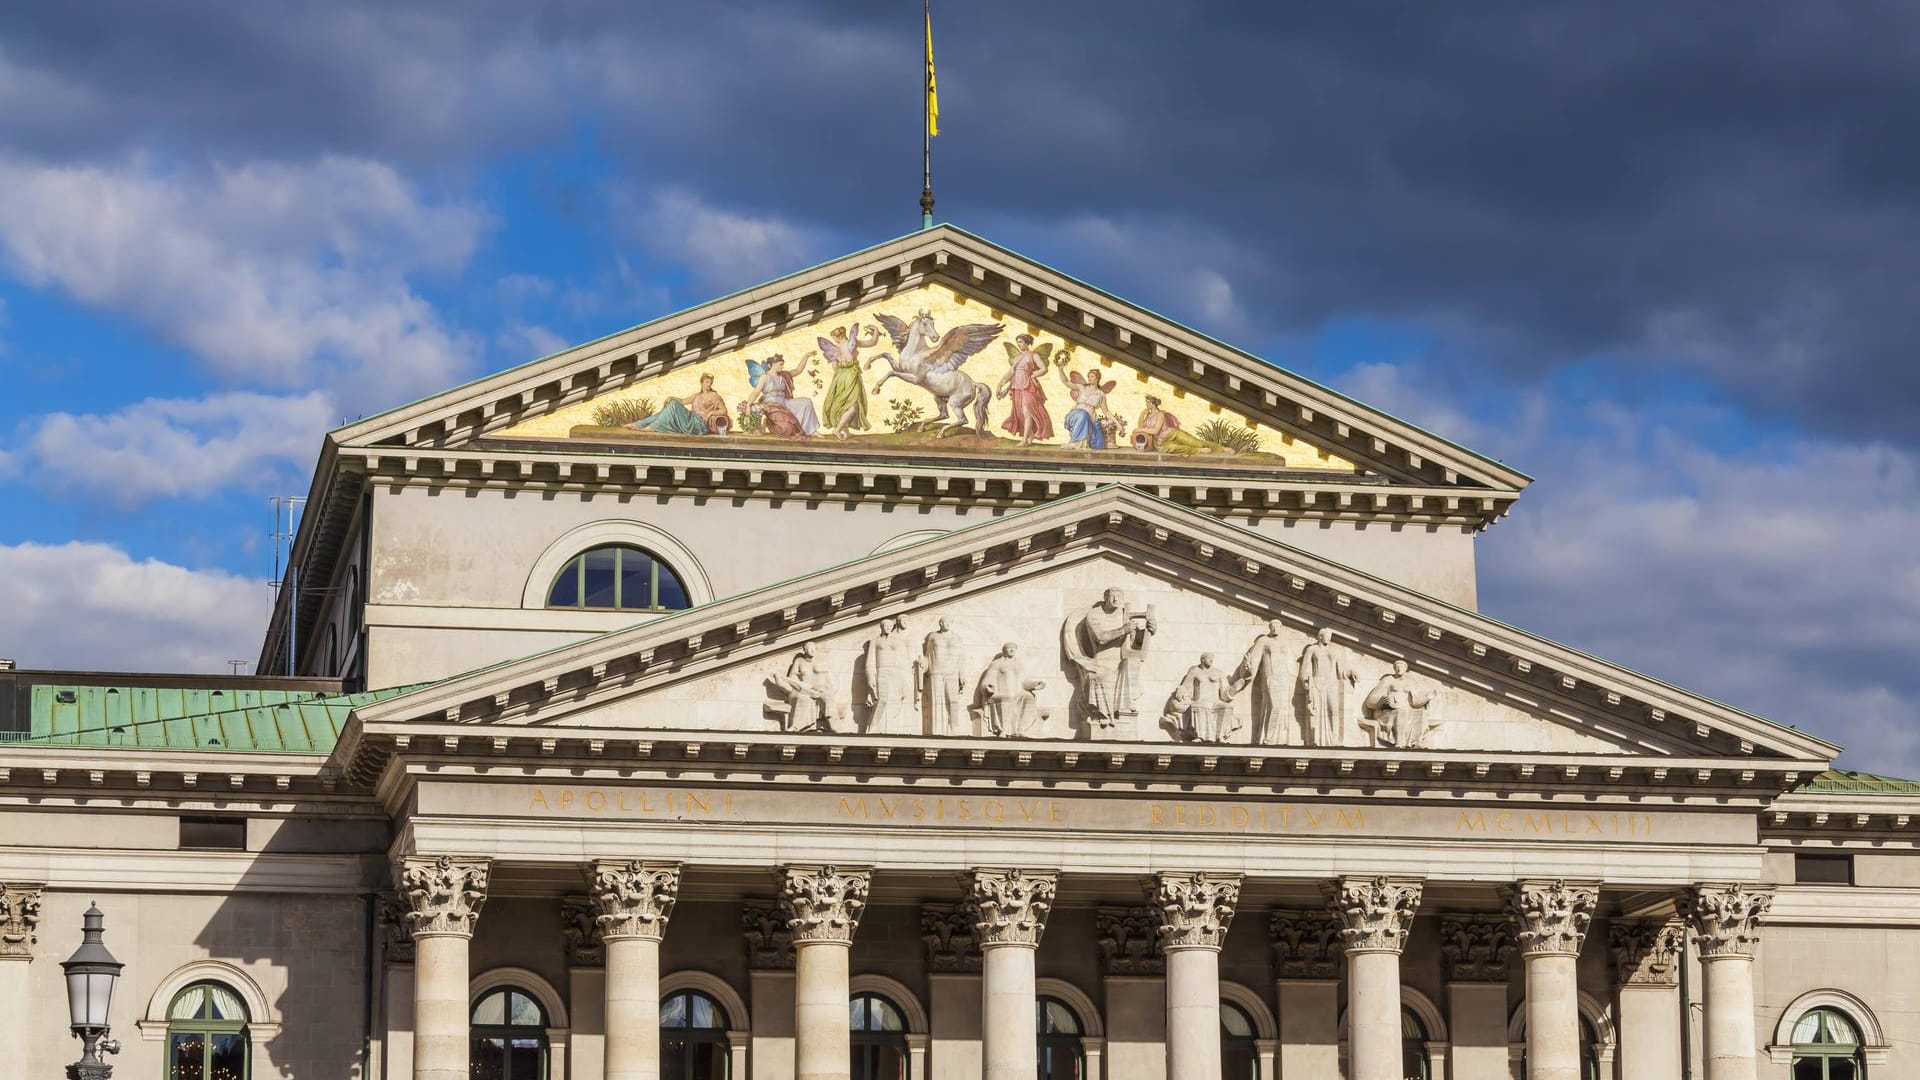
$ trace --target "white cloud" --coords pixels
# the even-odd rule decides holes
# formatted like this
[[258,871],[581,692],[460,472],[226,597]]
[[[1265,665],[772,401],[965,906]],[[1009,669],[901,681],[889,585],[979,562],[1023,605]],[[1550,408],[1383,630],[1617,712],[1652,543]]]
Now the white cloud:
[[166,338],[191,350],[226,380],[286,387],[329,386],[349,409],[381,408],[454,383],[469,372],[474,351],[411,286],[411,276],[458,270],[473,252],[488,219],[470,205],[429,203],[389,166],[367,160],[325,156],[311,163],[255,162],[171,172],[139,158],[117,166],[60,166],[0,158],[0,248],[15,275],[33,285],[57,287],[86,303],[130,315]]
[[42,484],[68,492],[102,493],[125,505],[171,496],[206,497],[234,487],[251,489],[305,475],[323,434],[335,419],[329,397],[321,392],[284,396],[229,391],[198,399],[148,399],[107,414],[54,413],[37,419],[22,447],[8,455],[33,462],[29,474]]
[[499,345],[510,354],[509,363],[521,363],[556,353],[568,347],[572,342],[547,327],[523,322],[515,322],[502,329],[497,338]]
[[217,570],[195,570],[155,560],[136,561],[119,547],[100,543],[71,542],[59,545],[0,545],[0,607],[8,616],[0,626],[0,656],[16,659],[22,667],[224,673],[229,659],[256,657],[272,597],[264,581],[239,577]]
[[1920,529],[1920,457],[1892,446],[1733,431],[1726,439],[1728,415],[1710,406],[1621,403],[1528,390],[1474,405],[1427,378],[1417,363],[1360,365],[1340,387],[1487,452],[1498,452],[1538,478],[1510,515],[1477,542],[1482,609],[1497,618],[1846,746],[1852,767],[1920,777],[1920,732],[1910,721],[1920,682],[1910,660],[1920,652]]
[[823,257],[824,234],[773,216],[755,216],[711,206],[693,192],[676,188],[658,192],[642,202],[629,191],[616,191],[615,204],[623,218],[639,226],[639,233],[664,257],[687,266],[697,284],[706,289],[729,291],[757,284],[813,264]]

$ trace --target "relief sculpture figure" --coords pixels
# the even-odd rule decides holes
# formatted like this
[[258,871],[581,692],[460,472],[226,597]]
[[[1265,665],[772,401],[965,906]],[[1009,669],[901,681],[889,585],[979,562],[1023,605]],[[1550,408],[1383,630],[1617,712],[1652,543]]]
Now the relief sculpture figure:
[[1236,671],[1236,679],[1252,685],[1253,740],[1257,745],[1290,746],[1294,742],[1289,711],[1291,705],[1293,670],[1283,653],[1282,620],[1275,618],[1268,621],[1267,632],[1252,643]]
[[1005,644],[989,665],[981,680],[981,692],[984,702],[983,710],[989,731],[992,735],[1007,737],[1026,737],[1042,722],[1047,719],[1047,711],[1039,705],[1036,694],[1046,685],[1043,680],[1026,680],[1017,653],[1017,644],[1009,642]]
[[882,620],[877,635],[866,643],[863,660],[867,687],[865,702],[869,710],[866,732],[882,734],[918,734],[919,727],[912,708],[915,666],[902,620],[896,617]]
[[1341,746],[1346,742],[1347,688],[1357,685],[1357,675],[1353,672],[1344,649],[1333,644],[1333,630],[1323,627],[1317,634],[1316,641],[1307,646],[1300,656],[1299,677],[1305,696],[1307,733],[1313,746]]
[[1245,684],[1230,677],[1228,672],[1214,665],[1214,653],[1202,653],[1198,663],[1187,670],[1169,703],[1168,718],[1180,738],[1190,742],[1212,744],[1224,743],[1241,728],[1233,707],[1233,695]]
[[1366,716],[1363,724],[1370,729],[1375,747],[1419,748],[1432,726],[1426,711],[1435,697],[1430,690],[1421,686],[1410,676],[1407,661],[1395,660],[1391,673],[1382,676],[1363,701],[1362,709]]
[[825,671],[816,656],[816,648],[813,642],[805,642],[793,657],[785,674],[772,674],[767,681],[783,700],[776,705],[768,705],[769,712],[784,712],[783,730],[791,732],[830,731],[834,710]]
[[937,629],[927,635],[923,642],[921,665],[923,670],[927,732],[938,735],[973,735],[965,701],[965,679],[960,668],[963,661],[960,639],[951,629],[947,617],[938,619]]
[[1085,614],[1069,618],[1063,627],[1062,648],[1073,666],[1079,682],[1081,705],[1094,739],[1130,739],[1133,735],[1131,720],[1136,714],[1135,703],[1139,695],[1138,674],[1147,648],[1157,628],[1151,606],[1144,611],[1125,611],[1122,591],[1111,587]]

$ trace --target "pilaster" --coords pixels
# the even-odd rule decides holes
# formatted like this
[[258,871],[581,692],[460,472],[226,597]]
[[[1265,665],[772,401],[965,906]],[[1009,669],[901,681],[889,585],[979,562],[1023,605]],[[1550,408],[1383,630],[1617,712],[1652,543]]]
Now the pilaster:
[[1511,1075],[1508,1039],[1508,1005],[1513,953],[1518,949],[1511,920],[1502,914],[1445,914],[1440,917],[1441,949],[1446,986],[1452,1076],[1460,1080],[1508,1080]]

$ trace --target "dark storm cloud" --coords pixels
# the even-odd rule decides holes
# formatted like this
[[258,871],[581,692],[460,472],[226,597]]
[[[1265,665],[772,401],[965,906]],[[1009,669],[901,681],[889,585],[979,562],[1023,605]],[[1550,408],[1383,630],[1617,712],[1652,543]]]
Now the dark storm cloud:
[[[1747,403],[1826,430],[1920,442],[1920,367],[1907,358],[1920,326],[1910,294],[1920,259],[1920,156],[1909,129],[1920,94],[1920,9],[1901,4],[1321,4],[1007,3],[967,0],[937,13],[947,133],[937,144],[943,215],[1046,250],[1066,268],[1203,322],[1215,315],[1184,280],[1191,270],[1226,274],[1249,335],[1277,338],[1346,315],[1421,320],[1449,337],[1459,355],[1521,375],[1600,355],[1631,369],[1685,364]],[[697,191],[707,201],[826,229],[850,246],[910,228],[917,167],[918,19],[911,3],[332,3],[308,5],[15,3],[0,13],[0,142],[34,156],[85,158],[149,146],[193,146],[212,154],[360,153],[418,171],[471,168],[505,152],[556,142],[585,117],[639,185]],[[1125,246],[1085,240],[1112,228],[1141,237],[1127,266],[1107,261]]]

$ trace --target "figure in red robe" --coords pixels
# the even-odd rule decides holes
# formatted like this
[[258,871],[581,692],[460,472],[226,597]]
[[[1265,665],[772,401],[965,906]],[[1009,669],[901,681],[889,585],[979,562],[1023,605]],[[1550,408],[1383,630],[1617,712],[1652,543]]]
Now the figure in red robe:
[[1011,343],[1005,343],[1010,361],[1010,369],[996,387],[998,397],[1010,399],[1011,413],[1001,426],[1005,430],[1020,437],[1022,447],[1053,436],[1053,428],[1045,404],[1046,396],[1042,380],[1048,370],[1052,344],[1048,343],[1036,347],[1032,335],[1021,334]]

